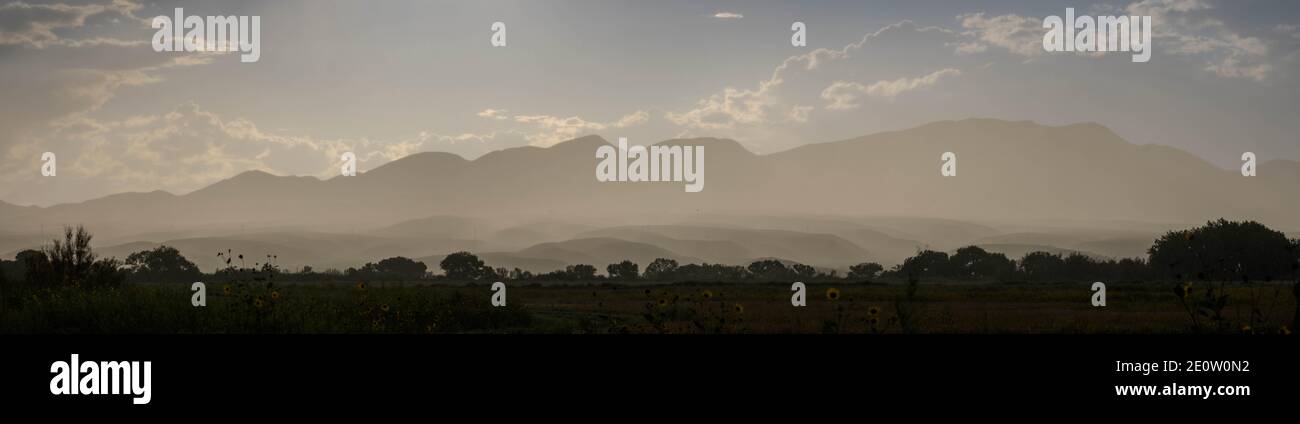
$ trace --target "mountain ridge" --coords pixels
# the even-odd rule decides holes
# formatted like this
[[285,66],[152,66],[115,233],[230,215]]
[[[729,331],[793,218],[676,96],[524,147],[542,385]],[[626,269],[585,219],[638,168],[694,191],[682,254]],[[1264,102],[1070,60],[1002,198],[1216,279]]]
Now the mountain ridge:
[[[1300,221],[1285,212],[1299,206],[1293,193],[1300,192],[1300,163],[1284,160],[1262,161],[1259,179],[1245,179],[1175,147],[1131,143],[1097,122],[1049,126],[1030,122],[979,118],[928,123],[913,128],[803,146],[767,154],[755,154],[734,140],[708,137],[663,140],[655,145],[706,145],[706,184],[703,193],[683,193],[681,183],[601,183],[594,180],[595,147],[611,144],[598,134],[579,137],[547,147],[523,146],[494,151],[472,160],[446,152],[422,152],[403,157],[351,177],[276,176],[261,170],[247,171],[182,195],[159,191],[115,194],[81,202],[41,207],[0,207],[0,230],[19,231],[35,226],[84,223],[108,226],[125,233],[153,230],[160,226],[234,227],[247,225],[380,226],[432,215],[488,216],[525,213],[613,216],[652,211],[749,212],[780,214],[827,213],[841,215],[921,216],[965,220],[1005,219],[1013,221],[1043,219],[1143,220],[1161,222],[1199,222],[1221,216],[1239,219],[1256,219],[1285,228],[1300,228]],[[947,150],[958,154],[958,177],[939,176],[940,154]]]

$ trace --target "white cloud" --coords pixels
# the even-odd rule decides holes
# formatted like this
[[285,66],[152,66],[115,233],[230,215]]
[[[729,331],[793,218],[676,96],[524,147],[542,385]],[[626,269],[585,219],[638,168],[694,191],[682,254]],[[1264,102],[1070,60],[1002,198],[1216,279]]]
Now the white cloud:
[[956,46],[955,50],[958,55],[968,55],[985,52],[988,48],[987,45],[976,42],[959,42],[955,43],[949,43],[948,46]]
[[1230,55],[1217,61],[1208,63],[1204,69],[1218,76],[1226,78],[1237,78],[1248,79],[1258,81],[1265,81],[1273,70],[1273,66],[1269,64],[1259,63],[1246,63],[1241,60],[1238,55]]
[[125,87],[139,86],[157,83],[163,80],[161,72],[165,70],[205,65],[212,62],[211,56],[203,54],[184,54],[169,57],[166,61],[160,64],[128,69],[105,70],[99,69],[74,69],[59,71],[65,78],[59,95],[77,98],[86,105],[84,109],[74,111],[73,115],[83,114],[97,110],[110,100],[118,89]]
[[127,41],[109,38],[69,39],[62,37],[56,32],[84,27],[88,18],[107,13],[113,13],[132,20],[144,22],[133,13],[142,7],[129,0],[115,0],[109,3],[101,4],[71,5],[62,3],[42,4],[31,4],[20,1],[0,5],[0,45],[19,45],[37,49],[41,49],[51,46],[85,47],[101,45],[130,46],[145,44],[143,40]]
[[[1256,37],[1246,36],[1232,30],[1222,21],[1206,16],[1204,12],[1213,9],[1210,4],[1201,0],[1141,0],[1120,8],[1099,6],[1092,9],[1096,12],[1153,17],[1153,43],[1159,52],[1198,58],[1205,63],[1203,69],[1221,77],[1263,81],[1269,77],[1275,67],[1269,63],[1269,42]],[[965,34],[976,41],[957,44],[956,53],[965,55],[985,51],[984,46],[997,46],[1019,56],[1036,57],[1045,53],[1041,45],[1044,32],[1041,18],[1010,14],[990,17],[980,12],[958,15]],[[1087,57],[1103,57],[1101,53],[1085,54]],[[1284,31],[1286,27],[1281,26],[1274,31]]]
[[[310,175],[323,178],[337,175],[340,157],[343,152],[354,152],[358,158],[358,167],[363,171],[417,152],[447,149],[450,144],[481,143],[483,152],[523,144],[526,134],[513,131],[496,131],[485,133],[438,134],[427,131],[393,140],[324,138],[266,130],[244,118],[223,116],[193,103],[185,103],[164,114],[136,116],[115,120],[103,120],[83,116],[69,117],[50,131],[11,146],[4,162],[0,164],[0,186],[22,187],[41,177],[29,171],[31,160],[47,150],[58,154],[60,178],[84,182],[97,188],[77,195],[77,199],[117,192],[165,190],[175,193],[189,192],[248,170],[259,170],[282,175]],[[25,201],[24,193],[6,193],[15,199]]]
[[718,19],[739,19],[743,18],[743,15],[739,13],[729,12],[718,12],[711,16]]
[[958,53],[969,54],[986,50],[988,45],[1000,47],[1020,56],[1036,56],[1043,53],[1042,40],[1044,32],[1041,18],[1031,18],[1013,14],[989,17],[983,12],[964,14],[957,17],[965,31],[964,34],[974,38],[979,41],[964,43],[957,48]]
[[705,130],[727,130],[742,126],[800,123],[808,121],[809,106],[789,103],[776,93],[784,83],[789,73],[816,70],[828,63],[846,58],[872,40],[894,31],[937,32],[949,32],[943,29],[932,27],[918,27],[910,21],[903,21],[885,27],[839,49],[818,48],[808,53],[788,57],[775,68],[768,79],[760,81],[755,89],[738,89],[730,87],[697,101],[693,108],[679,112],[666,112],[665,118],[676,125]]
[[1154,19],[1157,17],[1164,17],[1171,13],[1183,13],[1195,11],[1211,9],[1212,7],[1206,2],[1202,0],[1142,0],[1128,5],[1126,9],[1130,14],[1140,16],[1151,15]]
[[504,120],[509,118],[504,114],[508,111],[504,109],[495,109],[489,108],[481,111],[476,114],[476,116],[492,119],[500,120]]
[[589,133],[612,129],[625,128],[646,123],[650,117],[648,112],[639,110],[628,114],[613,122],[600,122],[588,121],[576,116],[566,117],[561,117],[546,115],[517,115],[513,117],[513,122],[531,125],[543,131],[532,132],[525,137],[531,145],[545,147]]
[[1243,35],[1230,29],[1223,21],[1207,16],[1204,12],[1213,8],[1209,3],[1199,0],[1144,0],[1127,5],[1125,10],[1131,15],[1150,15],[1155,23],[1154,37],[1158,40],[1157,45],[1170,46],[1170,53],[1199,58],[1205,61],[1203,69],[1221,77],[1263,81],[1268,79],[1274,68],[1269,62],[1269,42],[1256,37]]
[[859,101],[862,96],[883,98],[891,101],[899,95],[905,92],[922,89],[934,86],[943,78],[962,75],[958,69],[946,68],[920,77],[878,81],[869,85],[865,85],[855,82],[836,81],[822,91],[821,98],[829,102],[825,109],[834,110],[841,110],[854,109],[860,106]]

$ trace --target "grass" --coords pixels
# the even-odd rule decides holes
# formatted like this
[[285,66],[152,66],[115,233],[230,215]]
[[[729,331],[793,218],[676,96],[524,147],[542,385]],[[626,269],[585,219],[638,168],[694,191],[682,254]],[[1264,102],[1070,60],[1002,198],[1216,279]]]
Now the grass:
[[[1213,326],[1203,317],[1196,327],[1171,283],[1114,283],[1107,286],[1107,307],[1091,307],[1089,284],[919,284],[911,296],[906,285],[860,284],[808,284],[806,307],[792,307],[789,284],[637,284],[569,285],[508,284],[508,307],[491,307],[489,286],[388,282],[373,282],[365,285],[329,283],[278,283],[274,286],[208,284],[207,307],[192,307],[189,285],[131,284],[115,289],[58,289],[26,293],[22,299],[7,299],[0,315],[0,333],[618,333],[869,333],[873,334],[918,333],[1000,334],[1005,333],[1128,333],[1151,334],[1206,332],[1241,333],[1281,333],[1297,307],[1289,284],[1224,285],[1221,292],[1230,299]],[[841,294],[833,301],[826,294],[833,287]]]

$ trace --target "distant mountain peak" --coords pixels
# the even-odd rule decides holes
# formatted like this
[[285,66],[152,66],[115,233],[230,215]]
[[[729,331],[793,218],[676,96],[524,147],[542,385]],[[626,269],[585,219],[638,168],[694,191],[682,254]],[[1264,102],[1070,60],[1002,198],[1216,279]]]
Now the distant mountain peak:
[[602,145],[612,144],[599,135],[592,134],[557,143],[547,148],[553,150],[563,150],[587,148],[594,149]]
[[249,170],[236,175],[236,176],[231,179],[248,179],[261,178],[274,177],[276,176],[266,171],[260,170]]
[[707,148],[705,152],[733,152],[737,151],[752,155],[754,154],[739,142],[731,139],[708,137],[697,137],[699,138],[679,139],[675,139],[667,140],[653,144],[660,146],[674,146],[678,145],[685,146],[703,146]]
[[392,171],[406,169],[433,168],[464,165],[470,161],[461,156],[452,153],[444,152],[419,152],[385,163],[371,170],[360,173],[369,176],[377,176]]

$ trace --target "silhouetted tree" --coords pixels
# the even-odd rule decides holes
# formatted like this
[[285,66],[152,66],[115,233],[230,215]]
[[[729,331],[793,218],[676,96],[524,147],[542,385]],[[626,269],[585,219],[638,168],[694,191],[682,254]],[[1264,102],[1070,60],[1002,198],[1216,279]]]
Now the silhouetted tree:
[[772,259],[766,260],[756,261],[750,264],[747,268],[752,278],[761,281],[783,281],[793,279],[793,272],[786,268],[780,261]]
[[875,279],[884,269],[882,265],[874,262],[864,262],[850,267],[850,271],[848,275],[848,279],[859,280],[868,280]]
[[44,286],[98,287],[108,287],[120,285],[126,279],[126,273],[120,269],[121,263],[114,258],[97,260],[90,246],[91,235],[80,225],[76,229],[65,227],[63,241],[53,240],[53,246],[42,249],[38,254],[26,256],[26,280],[29,285]]
[[385,259],[377,263],[368,263],[359,270],[360,273],[366,274],[371,278],[390,278],[406,280],[414,280],[423,278],[427,270],[427,266],[424,263],[415,261],[411,259],[399,256]]
[[1063,259],[1062,264],[1062,275],[1067,279],[1078,281],[1087,281],[1096,280],[1103,273],[1100,272],[1101,263],[1088,256],[1078,252],[1072,252]]
[[1015,264],[1004,255],[999,253],[991,253],[977,246],[968,246],[959,249],[950,257],[948,269],[952,277],[961,280],[970,280],[983,281],[999,279],[1010,279],[1015,271]]
[[1064,262],[1060,256],[1055,254],[1040,251],[1026,254],[1020,261],[1019,265],[1027,280],[1032,281],[1053,281],[1061,277],[1064,267]]
[[1145,281],[1151,278],[1152,275],[1151,270],[1144,259],[1128,258],[1123,258],[1116,262],[1114,268],[1114,275],[1110,280],[1121,281]]
[[440,266],[448,278],[454,280],[476,280],[481,276],[484,265],[483,261],[471,253],[462,251],[450,254],[440,262]]
[[583,264],[579,264],[575,265],[566,266],[565,273],[572,280],[582,281],[595,279],[596,269],[594,266]]
[[514,280],[529,280],[534,278],[534,274],[529,271],[521,269],[517,267],[509,272],[508,278]]
[[15,266],[14,270],[19,272],[15,274],[11,274],[11,276],[15,276],[19,279],[26,275],[26,265],[30,260],[35,259],[44,255],[40,250],[35,250],[29,249],[18,252],[15,256]]
[[800,281],[810,281],[818,277],[818,274],[815,268],[811,266],[803,264],[793,264],[790,269],[794,279]]
[[933,278],[941,278],[950,276],[949,267],[949,258],[947,253],[929,250],[924,250],[916,255],[907,259],[899,266],[899,271],[902,275],[910,280],[914,279]]
[[703,264],[688,264],[678,267],[674,273],[674,281],[717,282],[735,282],[742,281],[752,276],[744,267],[705,263]]
[[1158,239],[1148,251],[1150,264],[1162,277],[1178,279],[1217,280],[1270,280],[1294,274],[1292,266],[1296,259],[1293,242],[1280,232],[1253,221],[1237,222],[1220,219],[1190,230],[1170,232]]
[[638,264],[634,263],[629,260],[625,260],[615,264],[611,264],[607,266],[607,273],[610,279],[615,280],[621,280],[628,281],[638,279]]
[[129,270],[131,279],[138,281],[192,283],[201,279],[202,274],[197,266],[182,255],[177,249],[164,245],[151,250],[141,251],[133,253],[126,258],[125,265]]
[[645,268],[644,279],[655,281],[666,281],[672,279],[678,267],[678,261],[665,258],[657,258]]

